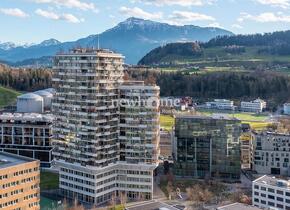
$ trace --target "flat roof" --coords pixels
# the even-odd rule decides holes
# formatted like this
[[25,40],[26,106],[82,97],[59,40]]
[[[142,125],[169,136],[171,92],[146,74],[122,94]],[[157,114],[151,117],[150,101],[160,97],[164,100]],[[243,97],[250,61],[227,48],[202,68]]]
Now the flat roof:
[[180,118],[193,119],[207,119],[224,120],[230,120],[241,121],[236,118],[228,116],[230,115],[218,114],[214,114],[210,116],[200,115],[195,115],[183,114],[180,114],[176,115],[176,118]]
[[240,203],[234,203],[220,207],[216,208],[219,210],[261,210],[261,209],[257,207],[244,204]]
[[34,159],[22,156],[20,156],[13,154],[4,152],[0,152],[0,169],[8,168],[9,167],[16,166],[20,164],[36,161]]
[[8,120],[25,121],[42,122],[53,122],[54,118],[55,117],[51,114],[47,114],[31,113],[14,113],[6,112],[1,114],[0,115],[0,120]]
[[268,185],[276,187],[283,188],[289,190],[290,190],[290,183],[289,179],[278,177],[266,175],[263,176],[253,181],[253,183],[258,183],[266,185]]

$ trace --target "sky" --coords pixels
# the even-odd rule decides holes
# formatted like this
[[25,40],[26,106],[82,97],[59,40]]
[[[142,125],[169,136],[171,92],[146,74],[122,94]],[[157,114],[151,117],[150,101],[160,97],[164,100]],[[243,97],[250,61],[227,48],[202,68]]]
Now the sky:
[[115,26],[130,16],[178,25],[187,25],[208,26],[224,28],[237,34],[244,34],[261,33],[285,30],[290,29],[290,0],[0,0],[0,42],[6,42],[10,41],[18,44],[31,43],[39,43],[44,40],[54,38],[60,41],[71,41],[91,35],[100,33]]

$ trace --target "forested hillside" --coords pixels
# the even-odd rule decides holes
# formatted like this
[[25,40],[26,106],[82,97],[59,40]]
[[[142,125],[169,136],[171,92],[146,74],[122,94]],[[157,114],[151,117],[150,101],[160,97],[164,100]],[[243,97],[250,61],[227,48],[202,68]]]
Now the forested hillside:
[[221,36],[204,43],[173,43],[155,49],[150,52],[139,61],[139,64],[146,65],[186,63],[208,62],[211,61],[230,63],[232,61],[240,61],[239,65],[241,65],[245,62],[252,61],[284,63],[290,63],[290,31],[285,31],[283,32],[278,32],[262,34],[227,36]]
[[148,71],[141,72],[134,72],[129,72],[130,77],[135,79],[146,80],[150,83],[155,82],[161,87],[161,96],[190,96],[194,98],[198,101],[202,101],[217,98],[224,98],[237,100],[246,99],[254,99],[259,97],[265,99],[270,103],[270,107],[274,107],[285,102],[290,99],[289,91],[290,91],[290,77],[279,73],[267,72],[262,72],[240,73],[228,72],[204,74],[194,74],[188,75],[180,73],[164,73]]
[[2,86],[14,89],[20,91],[29,91],[38,90],[44,88],[51,87],[51,71],[42,69],[13,69],[5,65],[0,65],[0,86]]

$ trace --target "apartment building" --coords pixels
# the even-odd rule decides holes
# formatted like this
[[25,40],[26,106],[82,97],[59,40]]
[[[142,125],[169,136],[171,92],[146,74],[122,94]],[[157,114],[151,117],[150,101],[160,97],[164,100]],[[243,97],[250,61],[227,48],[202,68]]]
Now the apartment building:
[[206,107],[210,109],[214,109],[227,110],[233,110],[235,109],[234,102],[230,100],[222,99],[215,99],[214,101],[210,102],[206,102]]
[[253,181],[252,186],[252,201],[253,205],[263,209],[287,210],[290,210],[290,184],[289,180],[278,179],[278,178],[270,176],[265,175]]
[[244,101],[241,102],[241,110],[247,112],[252,112],[259,113],[263,112],[264,109],[266,109],[267,103],[265,101],[258,98],[259,99],[257,99],[253,101],[248,102]]
[[242,168],[246,169],[250,169],[252,168],[253,158],[253,153],[254,153],[253,149],[253,145],[254,135],[250,132],[243,132],[240,137],[241,153],[241,160]]
[[196,178],[214,177],[224,179],[239,179],[240,177],[241,162],[240,157],[240,144],[239,139],[241,131],[241,126],[240,121],[234,118],[227,118],[216,116],[211,117],[187,115],[180,115],[176,117],[175,124],[175,130],[176,160],[175,167],[176,175],[181,176],[198,177]]
[[24,113],[2,113],[0,116],[0,151],[3,151],[24,156],[40,160],[40,166],[46,168],[51,167],[52,159],[52,132],[53,116],[50,114]]
[[56,90],[56,95],[52,104],[53,108],[53,112],[56,118],[54,130],[55,137],[54,142],[55,148],[53,152],[56,164],[60,169],[60,188],[65,197],[76,198],[80,201],[92,203],[103,203],[109,201],[115,192],[118,168],[116,164],[119,156],[118,151],[119,146],[118,142],[119,106],[113,102],[118,100],[118,88],[123,81],[123,56],[107,50],[79,49],[75,49],[67,53],[63,53],[55,55],[54,64],[53,86]]
[[129,199],[134,199],[138,198],[151,199],[153,194],[153,171],[158,165],[158,157],[160,153],[159,147],[160,135],[160,122],[159,124],[160,115],[159,98],[160,88],[155,85],[146,85],[142,82],[127,81],[120,86],[120,125],[119,123],[120,133],[119,137],[120,145],[120,162],[121,168],[118,175],[118,190],[126,192]]
[[254,161],[253,170],[257,171],[257,173],[262,174],[266,174],[281,175],[290,176],[289,170],[290,164],[289,165],[290,155],[290,135],[288,134],[277,133],[269,132],[258,132],[260,133],[255,133],[254,138],[255,138],[254,143]]
[[54,60],[54,66],[53,85],[56,90],[56,95],[53,101],[53,109],[56,119],[54,130],[55,137],[54,142],[55,148],[53,152],[56,164],[60,169],[60,188],[64,196],[88,203],[101,204],[109,201],[115,196],[125,195],[130,199],[136,199],[141,197],[145,199],[151,199],[153,186],[153,171],[157,164],[156,159],[158,152],[159,118],[158,107],[150,109],[144,105],[140,107],[132,103],[130,107],[120,106],[121,101],[138,97],[145,99],[159,97],[159,88],[136,84],[130,85],[123,84],[123,56],[107,50],[75,49],[67,53],[57,54]]
[[39,210],[40,208],[39,201],[40,203],[40,190],[39,186],[40,180],[39,161],[29,158],[8,153],[0,152],[0,209],[5,210],[20,210],[24,209],[35,210]]
[[164,130],[160,132],[160,156],[164,158],[165,159],[171,159],[173,154],[173,138],[174,140],[173,133],[170,131]]

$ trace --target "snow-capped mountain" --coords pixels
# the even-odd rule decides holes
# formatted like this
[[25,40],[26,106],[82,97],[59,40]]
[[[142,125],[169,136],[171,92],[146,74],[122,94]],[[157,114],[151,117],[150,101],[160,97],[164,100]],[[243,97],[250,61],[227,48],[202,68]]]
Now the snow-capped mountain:
[[191,25],[179,26],[136,18],[128,18],[128,19],[120,23],[116,26],[98,35],[91,35],[85,38],[70,42],[60,42],[54,39],[50,39],[42,42],[39,44],[28,47],[8,47],[5,48],[6,50],[0,48],[0,60],[11,62],[16,62],[26,60],[35,60],[42,57],[48,57],[53,55],[60,50],[67,50],[77,46],[88,47],[97,47],[99,39],[100,48],[108,48],[123,54],[126,58],[126,62],[130,64],[135,64],[146,54],[153,49],[167,43],[183,41],[207,41],[217,36],[226,35],[234,35],[229,31],[220,28],[204,27],[200,27]]

